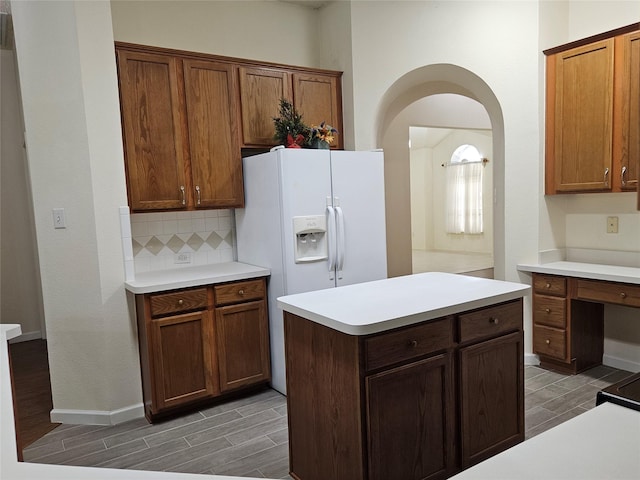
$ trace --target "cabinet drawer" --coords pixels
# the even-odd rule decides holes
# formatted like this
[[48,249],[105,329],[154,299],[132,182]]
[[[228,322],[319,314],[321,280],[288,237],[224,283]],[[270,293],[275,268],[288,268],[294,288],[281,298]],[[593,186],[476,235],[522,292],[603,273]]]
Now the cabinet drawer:
[[566,295],[566,278],[557,276],[541,274],[533,274],[533,286],[534,292],[547,295],[564,296]]
[[552,297],[540,295],[534,295],[534,302],[533,321],[537,324],[542,324],[558,328],[566,328],[566,299],[559,297]]
[[628,284],[580,279],[577,282],[577,299],[590,300],[636,307],[640,307],[640,285],[630,285]]
[[215,297],[215,305],[217,306],[248,301],[261,299],[265,297],[265,283],[263,279],[252,280],[232,283],[228,284],[220,285],[214,287]]
[[150,296],[151,315],[154,317],[164,315],[180,312],[184,312],[197,309],[207,309],[207,288],[200,288],[198,289],[188,290],[162,294],[154,294]]
[[481,338],[491,337],[511,331],[522,329],[522,305],[520,300],[512,302],[506,303],[459,315],[459,341],[462,343]]
[[566,331],[561,329],[557,329],[540,325],[534,325],[533,330],[533,352],[537,354],[544,355],[565,361],[567,360]]
[[364,340],[365,360],[365,367],[367,371],[415,358],[434,352],[450,348],[453,344],[453,331],[451,318],[441,319],[368,338]]

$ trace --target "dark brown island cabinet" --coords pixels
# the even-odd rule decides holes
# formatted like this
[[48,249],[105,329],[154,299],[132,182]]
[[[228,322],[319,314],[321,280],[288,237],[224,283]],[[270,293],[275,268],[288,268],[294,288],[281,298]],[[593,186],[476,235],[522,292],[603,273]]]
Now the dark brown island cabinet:
[[406,480],[444,479],[524,440],[523,322],[523,300],[519,298],[370,335],[347,334],[290,312],[284,312],[291,475],[296,480]]

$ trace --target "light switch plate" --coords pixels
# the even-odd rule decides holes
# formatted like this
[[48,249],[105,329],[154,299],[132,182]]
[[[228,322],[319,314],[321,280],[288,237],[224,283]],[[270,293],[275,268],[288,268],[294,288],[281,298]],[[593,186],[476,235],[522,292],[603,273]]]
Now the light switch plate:
[[65,212],[64,208],[54,208],[52,211],[54,228],[57,229],[62,229],[66,228],[66,225]]

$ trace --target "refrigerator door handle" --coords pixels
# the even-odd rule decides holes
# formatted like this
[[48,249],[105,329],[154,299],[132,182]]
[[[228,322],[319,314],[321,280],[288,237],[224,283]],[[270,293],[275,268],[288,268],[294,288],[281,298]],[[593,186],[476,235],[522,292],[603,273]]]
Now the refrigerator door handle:
[[327,235],[328,261],[329,279],[333,281],[336,261],[336,218],[334,206],[328,205],[327,208],[327,215],[328,219],[327,226]]
[[340,206],[336,206],[335,209],[337,217],[337,252],[338,256],[337,265],[337,270],[338,278],[341,279],[342,277],[342,271],[344,263],[345,251],[345,227],[343,210]]

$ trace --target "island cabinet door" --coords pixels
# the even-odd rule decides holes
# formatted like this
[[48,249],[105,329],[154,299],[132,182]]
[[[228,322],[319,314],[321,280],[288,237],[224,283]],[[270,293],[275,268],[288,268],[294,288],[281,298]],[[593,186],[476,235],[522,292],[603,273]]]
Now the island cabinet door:
[[461,467],[466,468],[524,440],[524,413],[523,333],[519,331],[459,349],[459,379],[461,443]]
[[369,480],[418,480],[447,478],[452,472],[455,465],[454,444],[454,409],[451,356],[447,353],[408,364],[366,377],[367,428]]

